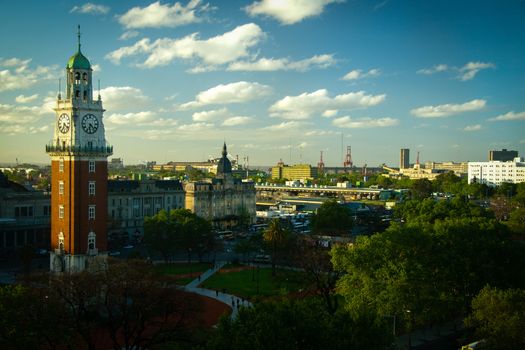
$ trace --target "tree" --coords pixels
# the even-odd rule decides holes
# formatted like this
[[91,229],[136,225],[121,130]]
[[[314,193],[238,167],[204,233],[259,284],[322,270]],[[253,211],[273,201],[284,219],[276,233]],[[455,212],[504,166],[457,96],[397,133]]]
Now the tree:
[[273,219],[269,224],[267,228],[263,234],[263,239],[270,247],[272,255],[272,276],[275,276],[276,270],[276,264],[277,256],[279,252],[286,244],[290,236],[290,232],[282,228],[280,221],[280,219]]
[[467,326],[475,327],[477,338],[486,340],[489,349],[508,350],[525,348],[525,335],[523,331],[525,328],[525,290],[521,289],[511,289],[501,290],[487,286],[481,290],[479,294],[472,300],[472,313],[466,320]]
[[521,207],[512,211],[510,214],[509,220],[505,223],[511,232],[514,237],[521,240],[525,239],[525,207]]
[[303,350],[314,349],[365,349],[376,350],[388,348],[392,341],[391,330],[385,323],[369,314],[363,314],[353,317],[347,313],[342,312],[332,315],[327,312],[319,300],[312,298],[301,300],[288,300],[258,303],[252,308],[241,308],[237,319],[222,318],[216,330],[211,336],[206,348],[216,350],[229,350],[252,349],[256,350],[277,349]]
[[410,188],[411,197],[414,199],[419,199],[419,200],[427,198],[431,195],[433,187],[432,182],[425,178],[421,178],[423,179],[418,179],[412,182],[412,184]]
[[161,210],[159,213],[152,217],[146,217],[144,223],[144,241],[151,249],[159,252],[163,257],[166,263],[169,261],[170,257],[174,254],[177,247],[177,234],[181,231],[181,227],[173,215],[168,214],[165,210]]
[[328,200],[323,203],[317,211],[317,212],[312,215],[311,220],[312,231],[317,234],[330,235],[347,235],[351,232],[353,221],[351,212],[349,208],[336,202],[335,200]]

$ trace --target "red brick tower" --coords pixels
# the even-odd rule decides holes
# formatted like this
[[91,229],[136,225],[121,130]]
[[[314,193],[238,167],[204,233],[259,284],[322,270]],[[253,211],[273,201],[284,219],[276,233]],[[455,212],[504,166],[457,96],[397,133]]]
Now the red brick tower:
[[66,94],[64,99],[59,92],[57,100],[55,129],[53,139],[46,147],[46,151],[51,157],[52,176],[51,213],[51,251],[50,269],[55,272],[72,272],[85,270],[97,255],[105,255],[107,247],[107,157],[112,154],[112,147],[106,143],[103,119],[103,110],[101,98],[93,99],[92,69],[90,63],[80,50],[80,31],[78,37],[78,50],[69,60],[66,67]]

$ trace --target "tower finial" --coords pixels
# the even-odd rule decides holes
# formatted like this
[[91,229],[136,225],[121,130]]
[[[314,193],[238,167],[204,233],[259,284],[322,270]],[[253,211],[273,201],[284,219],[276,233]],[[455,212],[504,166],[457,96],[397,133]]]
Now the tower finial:
[[77,28],[78,45],[78,51],[80,52],[81,45],[80,40],[81,35],[80,30],[80,25],[78,25]]

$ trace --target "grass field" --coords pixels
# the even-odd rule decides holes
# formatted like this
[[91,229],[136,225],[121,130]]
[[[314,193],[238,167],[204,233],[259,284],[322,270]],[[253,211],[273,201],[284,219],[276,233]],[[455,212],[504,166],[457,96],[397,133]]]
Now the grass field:
[[200,263],[194,262],[196,263],[183,263],[161,264],[155,264],[155,271],[162,274],[169,275],[183,275],[190,274],[194,275],[198,273],[201,273],[206,271],[212,267],[212,265],[208,263]]
[[[237,271],[216,273],[204,282],[200,287],[222,291],[226,288],[226,293],[232,294],[249,299],[258,296],[269,297],[267,296],[285,295],[291,293],[296,292],[305,287],[302,281],[301,273],[296,271],[284,270],[278,269],[275,277],[271,277],[271,268],[261,268],[257,269],[248,269]],[[259,289],[257,291],[257,284]]]

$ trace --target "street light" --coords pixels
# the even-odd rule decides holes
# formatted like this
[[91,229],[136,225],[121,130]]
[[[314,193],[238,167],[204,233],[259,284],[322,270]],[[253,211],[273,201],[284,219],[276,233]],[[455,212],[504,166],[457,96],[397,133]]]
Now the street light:
[[412,323],[412,317],[411,310],[408,310],[408,309],[404,311],[407,313],[409,320],[409,325],[408,342],[408,349],[410,350],[412,347],[411,341]]

